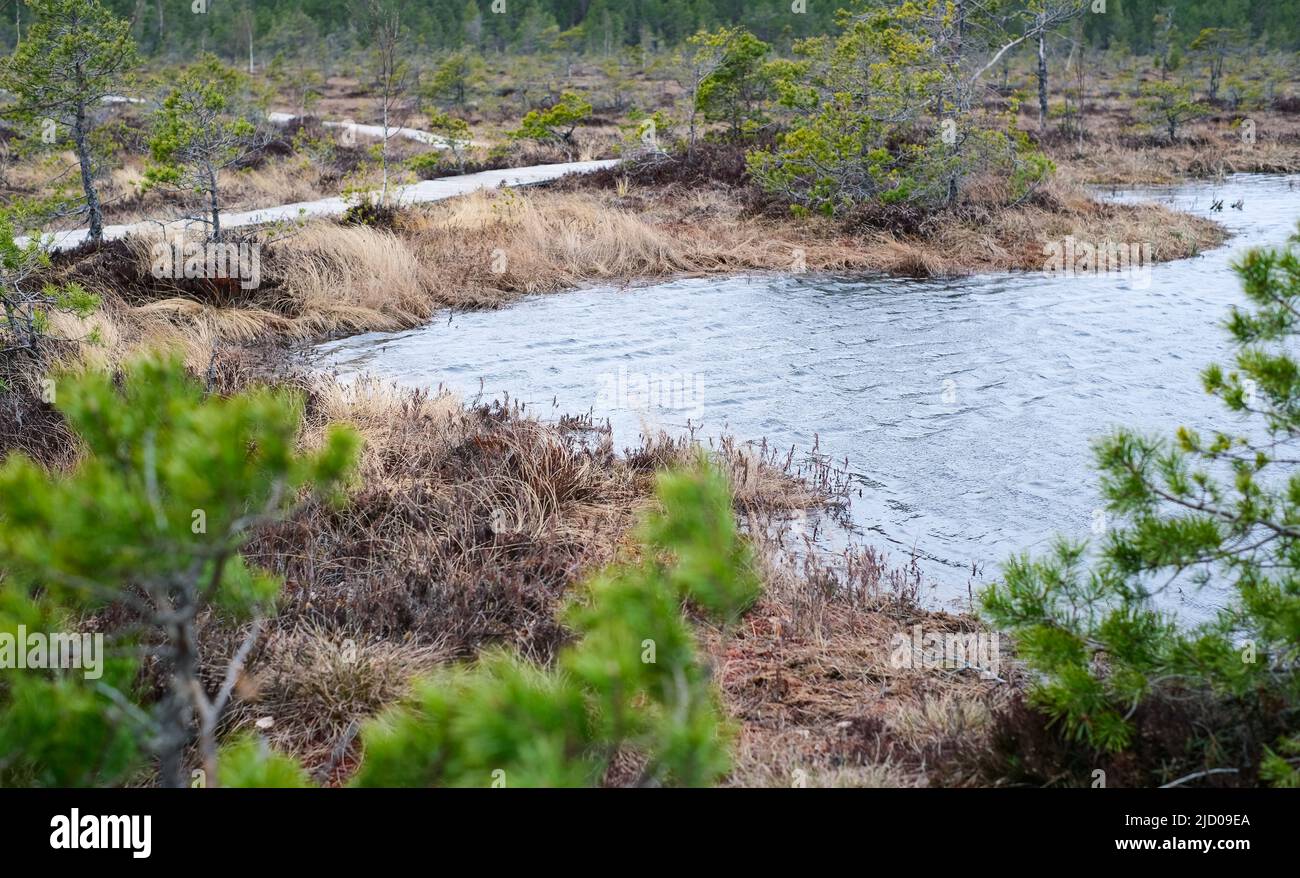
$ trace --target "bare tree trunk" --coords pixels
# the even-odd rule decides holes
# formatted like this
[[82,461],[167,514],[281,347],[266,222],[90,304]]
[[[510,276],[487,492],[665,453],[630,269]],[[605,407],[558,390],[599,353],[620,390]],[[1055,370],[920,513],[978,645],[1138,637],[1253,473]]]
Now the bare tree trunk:
[[1077,153],[1082,156],[1085,143],[1085,117],[1087,76],[1086,72],[1087,54],[1083,18],[1076,19],[1076,40],[1071,54],[1075,61],[1076,95],[1077,100],[1076,119]]
[[145,7],[148,0],[136,0],[135,7],[132,16],[131,22],[135,40],[138,45],[143,44],[144,40],[146,24],[145,19]]
[[382,122],[381,150],[382,182],[380,205],[386,205],[389,186],[389,141],[392,135],[391,128],[393,111],[407,86],[406,72],[401,63],[402,33],[399,13],[395,10],[383,10],[377,4],[371,8],[376,16],[377,32],[375,37],[378,65]]
[[173,788],[188,787],[184,761],[186,747],[190,739],[193,720],[193,687],[198,685],[198,657],[194,648],[192,624],[188,621],[179,621],[173,626],[168,638],[174,650],[171,690],[164,708],[167,713],[161,718],[160,763],[160,779],[163,786]]
[[210,168],[208,173],[209,181],[209,203],[212,231],[211,240],[220,242],[222,234],[220,223],[220,209],[219,204],[217,171]]
[[387,99],[385,99],[383,111],[383,135],[381,145],[382,174],[381,205],[386,205],[389,181],[388,160],[389,122],[389,111]]
[[103,221],[101,205],[94,185],[92,171],[92,160],[88,140],[86,112],[84,104],[78,103],[74,117],[73,132],[74,143],[80,167],[82,185],[87,204],[89,232],[88,239],[95,244],[101,243],[103,236]]
[[245,10],[246,20],[246,29],[248,45],[248,71],[251,76],[255,71],[254,64],[254,23],[251,5]]
[[692,90],[691,105],[689,119],[689,131],[687,155],[688,159],[692,157],[694,148],[696,141],[696,123],[700,77],[696,70]]
[[1039,111],[1039,123],[1040,131],[1046,131],[1048,111],[1048,76],[1046,56],[1046,37],[1045,33],[1040,32],[1038,36],[1037,51],[1037,76]]

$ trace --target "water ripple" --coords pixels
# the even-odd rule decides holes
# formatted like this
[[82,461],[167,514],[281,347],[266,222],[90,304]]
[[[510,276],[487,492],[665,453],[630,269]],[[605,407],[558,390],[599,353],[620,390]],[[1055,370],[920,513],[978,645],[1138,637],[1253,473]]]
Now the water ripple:
[[1088,441],[1117,423],[1164,434],[1183,424],[1223,423],[1218,405],[1201,391],[1198,372],[1205,363],[1231,355],[1220,323],[1240,295],[1228,263],[1245,246],[1282,242],[1300,217],[1300,177],[1235,177],[1225,183],[1113,194],[1116,199],[1154,198],[1204,214],[1212,198],[1245,199],[1246,209],[1214,215],[1237,233],[1230,245],[1197,258],[1155,267],[1145,290],[1122,278],[1061,279],[1038,274],[1001,274],[960,280],[858,279],[805,276],[689,279],[625,290],[595,289],[531,298],[503,310],[445,316],[416,331],[366,334],[318,346],[317,363],[346,377],[368,371],[411,385],[447,385],[473,398],[482,380],[486,393],[530,401],[544,417],[556,397],[561,411],[587,411],[612,420],[617,448],[632,444],[644,423],[682,428],[688,417],[711,433],[725,428],[739,436],[810,448],[815,432],[825,453],[849,461],[864,492],[854,511],[859,527],[905,554],[914,549],[944,597],[964,597],[972,562],[993,576],[1008,554],[1045,543],[1056,533],[1086,537],[1098,500]]

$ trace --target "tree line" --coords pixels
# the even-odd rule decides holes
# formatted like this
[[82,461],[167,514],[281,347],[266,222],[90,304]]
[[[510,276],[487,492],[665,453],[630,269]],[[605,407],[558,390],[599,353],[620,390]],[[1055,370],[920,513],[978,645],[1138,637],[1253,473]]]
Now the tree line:
[[[699,30],[741,25],[761,39],[784,50],[800,39],[834,32],[846,4],[832,0],[592,0],[429,0],[419,4],[401,4],[402,22],[410,31],[413,48],[433,52],[466,48],[487,52],[533,53],[558,50],[607,55],[629,47],[657,50],[677,48]],[[145,55],[182,59],[196,50],[210,51],[226,59],[264,63],[275,55],[315,52],[323,45],[341,53],[368,46],[368,34],[359,24],[358,3],[315,0],[111,0],[104,5],[130,24],[132,37]],[[1205,28],[1233,28],[1275,49],[1300,46],[1300,0],[1096,0],[1082,30],[1089,46],[1102,49],[1117,48],[1143,54],[1157,51],[1173,30],[1186,44]],[[10,49],[19,42],[33,16],[26,2],[11,0],[0,20],[0,41]],[[1050,0],[964,0],[953,5],[975,7],[996,15],[1015,17],[1052,5]],[[877,7],[906,6],[897,0],[876,0]]]

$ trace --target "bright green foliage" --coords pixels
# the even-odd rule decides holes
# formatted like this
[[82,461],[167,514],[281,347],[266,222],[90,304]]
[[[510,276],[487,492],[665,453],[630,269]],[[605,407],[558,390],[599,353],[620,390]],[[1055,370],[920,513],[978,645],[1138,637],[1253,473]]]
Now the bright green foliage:
[[[427,130],[442,139],[455,164],[460,170],[464,171],[464,157],[472,142],[471,131],[467,122],[449,114],[433,110],[428,115]],[[435,154],[424,154],[429,157]]]
[[1210,108],[1194,99],[1190,87],[1174,80],[1143,83],[1140,93],[1139,107],[1144,111],[1149,124],[1158,130],[1163,130],[1171,142],[1176,141],[1179,129],[1187,123],[1203,117],[1210,112]]
[[130,22],[116,17],[98,0],[31,0],[25,4],[35,18],[11,56],[0,63],[0,86],[18,96],[22,110],[33,117],[48,116],[69,127],[73,126],[78,106],[84,113],[119,85],[122,75],[136,62],[135,48],[130,35]]
[[573,144],[573,133],[580,124],[590,117],[592,110],[592,105],[572,92],[567,91],[562,93],[560,100],[547,110],[534,110],[527,113],[521,122],[520,127],[510,132],[509,136],[514,139],[532,140],[541,143]]
[[888,7],[865,3],[852,14],[844,14],[839,38],[813,38],[795,45],[800,61],[772,66],[782,103],[796,112],[795,122],[773,150],[757,150],[749,155],[749,169],[761,186],[790,200],[795,206],[832,215],[865,205],[913,202],[932,207],[953,203],[966,177],[983,170],[1000,172],[1030,186],[1039,179],[1026,176],[1026,170],[1044,170],[1025,141],[1002,132],[1010,125],[987,125],[972,109],[971,84],[942,49],[958,38],[951,0],[914,0]]
[[[164,783],[185,785],[182,757],[199,724],[200,750],[209,762],[216,722],[228,695],[209,695],[199,680],[195,625],[200,614],[219,608],[228,619],[248,619],[269,613],[282,584],[277,578],[246,564],[239,550],[254,527],[283,515],[303,490],[332,491],[348,476],[357,445],[353,433],[333,429],[319,451],[303,455],[295,449],[302,402],[295,394],[259,389],[227,398],[211,397],[174,362],[148,359],[131,365],[119,383],[107,374],[64,375],[55,382],[55,404],[85,447],[81,460],[69,472],[51,473],[21,455],[11,455],[0,468],[0,588],[5,626],[31,617],[56,630],[76,631],[75,621],[113,605],[131,620],[105,638],[119,656],[131,646],[154,653],[164,671],[169,693],[148,709],[134,706],[128,672],[83,680],[79,672],[7,671],[0,698],[0,765],[19,766],[38,781],[106,780],[128,767],[119,730],[125,729],[161,756]],[[71,724],[50,737],[25,735],[51,718]],[[87,758],[87,748],[103,750],[102,758]],[[50,710],[49,703],[64,703],[67,713]]]
[[87,448],[86,458],[67,476],[52,475],[22,456],[11,456],[0,470],[0,491],[4,512],[0,551],[13,583],[41,586],[70,606],[92,609],[119,597],[128,585],[157,586],[163,598],[175,583],[205,570],[212,599],[239,613],[249,615],[272,598],[279,585],[252,575],[241,563],[212,564],[247,529],[247,517],[283,506],[304,485],[333,485],[345,474],[353,443],[347,432],[335,431],[328,446],[319,455],[301,456],[294,449],[302,402],[287,393],[259,390],[228,398],[205,397],[202,388],[173,363],[147,359],[132,366],[120,388],[109,375],[93,373],[58,380],[56,404]]
[[750,133],[764,123],[763,105],[772,93],[772,75],[765,63],[770,50],[769,46],[741,27],[728,27],[709,33],[701,32],[687,42],[698,50],[717,52],[717,63],[701,81],[695,95],[696,106],[707,120],[726,122],[728,135],[734,140]]
[[1268,87],[1273,84],[1272,80],[1261,82],[1236,74],[1230,74],[1225,77],[1223,88],[1224,98],[1230,109],[1257,110],[1267,107],[1273,100],[1268,95]]
[[585,699],[572,679],[545,671],[516,656],[503,653],[488,653],[481,657],[475,667],[445,670],[420,683],[404,707],[385,712],[363,730],[365,756],[356,782],[362,786],[490,786],[496,781],[512,787],[588,786],[600,779],[596,758],[586,750],[592,738]]
[[1278,743],[1277,752],[1269,749],[1263,761],[1260,772],[1263,779],[1274,786],[1284,788],[1300,788],[1300,734],[1283,739]]
[[[1248,425],[1205,437],[1183,427],[1173,443],[1121,430],[1095,445],[1107,509],[1123,523],[1111,529],[1099,556],[1090,567],[1082,545],[1062,544],[1044,558],[1017,557],[1007,564],[1003,581],[983,594],[983,609],[990,621],[1013,632],[1019,653],[1039,676],[1032,699],[1073,737],[1091,747],[1122,751],[1132,740],[1131,712],[1147,698],[1174,693],[1184,699],[1225,697],[1238,703],[1237,715],[1294,716],[1300,700],[1300,474],[1294,449],[1300,434],[1300,368],[1292,356],[1300,297],[1300,247],[1249,252],[1236,267],[1253,310],[1234,309],[1227,326],[1238,349],[1233,370],[1212,364],[1203,373],[1205,387]],[[1210,583],[1226,592],[1214,598],[1225,607],[1207,622],[1180,626],[1158,600],[1175,585],[1196,590]],[[1207,728],[1204,734],[1229,751],[1233,730]],[[1267,777],[1286,782],[1285,758],[1269,759]]]
[[473,667],[447,670],[421,683],[410,702],[373,720],[363,732],[365,756],[356,782],[363,786],[585,786],[600,782],[614,753],[631,749],[645,758],[640,784],[708,785],[728,770],[727,737],[707,671],[697,658],[692,631],[682,614],[683,603],[694,605],[718,621],[733,621],[756,597],[758,586],[748,549],[736,533],[728,484],[717,470],[701,460],[693,470],[660,475],[658,495],[663,510],[649,516],[640,531],[644,554],[640,563],[617,565],[594,577],[565,614],[578,639],[561,653],[555,669],[541,669],[514,655],[490,652]]
[[247,78],[238,71],[223,64],[216,56],[209,54],[183,72],[164,100],[154,119],[154,129],[149,145],[151,160],[145,175],[146,186],[164,185],[206,195],[212,239],[221,238],[218,179],[220,172],[244,158],[253,147],[256,128],[242,111],[238,100],[247,90]]
[[425,99],[436,104],[446,104],[457,107],[464,107],[472,95],[485,84],[485,66],[479,54],[460,50],[450,54],[436,66],[423,92]]
[[[134,661],[120,656],[107,658],[96,681],[83,681],[77,672],[54,674],[32,669],[0,669],[0,787],[29,786],[94,786],[111,783],[125,775],[137,762],[141,751],[134,709],[115,702],[111,693],[129,691],[137,668]],[[50,601],[30,596],[4,582],[0,582],[0,632],[18,641],[20,624],[27,632],[76,631],[75,618],[58,610]]]
[[619,127],[625,140],[620,146],[621,154],[625,157],[634,156],[643,151],[656,152],[664,152],[677,144],[676,121],[661,109],[649,113],[634,107],[628,113],[628,124]]
[[312,781],[303,768],[291,757],[275,752],[256,736],[244,735],[227,742],[219,749],[220,786],[234,788],[304,788],[313,786]]
[[661,475],[657,485],[657,495],[662,509],[647,516],[641,532],[642,543],[653,550],[642,575],[662,578],[677,596],[700,607],[716,620],[733,621],[758,597],[759,583],[750,573],[752,563],[748,546],[738,537],[731,509],[731,493],[726,479],[708,464],[701,461],[693,472],[680,472]]
[[37,272],[49,265],[49,257],[42,240],[36,236],[21,244],[16,239],[13,211],[0,211],[0,352],[22,350],[35,355],[40,353],[40,343],[47,336],[49,313],[55,310],[85,318],[98,307],[99,299],[76,283],[57,285],[36,281]]

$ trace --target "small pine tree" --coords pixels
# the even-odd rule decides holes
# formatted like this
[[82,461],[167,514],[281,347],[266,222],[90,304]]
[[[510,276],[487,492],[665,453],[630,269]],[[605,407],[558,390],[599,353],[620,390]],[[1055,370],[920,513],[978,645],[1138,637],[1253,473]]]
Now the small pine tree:
[[[1062,543],[1046,558],[1016,557],[1007,564],[1002,581],[982,595],[983,612],[995,624],[1012,631],[1019,652],[1038,676],[1031,700],[1074,739],[1100,751],[1122,751],[1133,743],[1132,715],[1143,702],[1163,696],[1177,696],[1185,703],[1232,703],[1234,717],[1276,717],[1292,729],[1300,701],[1300,478],[1295,447],[1300,436],[1300,366],[1292,356],[1300,322],[1300,246],[1251,251],[1235,266],[1253,310],[1233,309],[1227,327],[1237,348],[1234,369],[1211,365],[1202,373],[1206,390],[1221,399],[1231,413],[1252,423],[1206,436],[1183,427],[1172,442],[1122,430],[1095,444],[1108,510],[1117,520],[1091,568],[1083,544]],[[1225,606],[1208,622],[1182,626],[1157,601],[1175,585],[1197,590],[1211,584],[1223,591],[1214,598]],[[1212,760],[1250,751],[1243,743],[1255,734],[1242,723],[1231,728],[1208,727],[1187,748]],[[1223,770],[1260,773],[1275,783],[1296,784],[1297,739],[1283,739],[1261,765],[1237,764]]]
[[46,339],[50,313],[59,311],[86,318],[98,305],[100,300],[77,283],[55,285],[38,280],[40,271],[49,266],[49,256],[42,238],[32,238],[21,244],[16,237],[14,211],[0,211],[0,330],[0,355],[18,351],[39,357],[42,339]]
[[697,34],[687,42],[699,53],[717,52],[717,62],[701,80],[695,94],[695,104],[706,120],[725,122],[729,138],[736,140],[750,133],[765,121],[763,106],[773,92],[772,77],[765,63],[771,47],[741,27],[724,27],[715,32]]
[[443,147],[450,153],[458,170],[463,173],[465,169],[465,153],[472,143],[472,135],[468,124],[463,120],[452,115],[435,110],[431,110],[428,115],[428,131],[441,139]]
[[1184,84],[1172,80],[1146,83],[1141,86],[1139,105],[1145,112],[1149,123],[1155,128],[1164,131],[1171,143],[1177,141],[1179,131],[1183,126],[1208,114],[1209,107],[1195,100],[1189,87]]
[[463,109],[476,90],[482,87],[484,82],[484,63],[478,55],[462,49],[451,53],[437,65],[423,90],[423,98],[433,104],[444,104]]
[[150,162],[145,175],[146,187],[165,186],[182,191],[198,193],[206,197],[206,219],[212,240],[221,241],[220,173],[244,160],[263,142],[256,127],[240,110],[239,99],[249,86],[246,77],[223,63],[214,55],[208,54],[182,73],[163,101],[154,118],[154,130],[149,142]]
[[1226,63],[1230,56],[1239,50],[1245,41],[1244,34],[1233,28],[1211,27],[1202,29],[1191,42],[1188,47],[1195,57],[1202,61],[1207,71],[1207,99],[1213,104],[1218,98]]
[[[797,63],[774,62],[768,68],[781,104],[798,115],[772,148],[756,149],[747,155],[747,167],[759,186],[790,201],[795,210],[837,215],[865,207],[907,202],[930,208],[950,206],[958,200],[968,179],[977,174],[1003,174],[1020,186],[1037,184],[1049,166],[1014,127],[980,113],[975,101],[974,82],[945,49],[959,40],[961,29],[948,0],[917,0],[902,4],[857,3],[853,14],[842,16],[839,36],[813,38],[796,44]],[[1025,193],[1012,191],[1011,198],[1021,198]]]
[[[56,380],[56,405],[85,446],[82,459],[69,473],[50,473],[21,455],[11,455],[0,469],[0,621],[5,632],[25,623],[30,631],[71,631],[77,620],[114,608],[108,617],[126,619],[105,638],[116,651],[108,673],[93,681],[67,670],[9,671],[0,687],[0,777],[36,783],[110,783],[135,768],[141,746],[158,756],[164,785],[186,786],[185,751],[195,739],[208,777],[216,776],[216,728],[245,658],[282,585],[278,579],[247,564],[239,551],[253,528],[285,515],[301,492],[333,490],[349,474],[357,441],[350,431],[333,430],[319,451],[303,455],[295,449],[302,402],[292,394],[259,389],[227,398],[211,397],[174,362],[147,359],[129,367],[120,384],[107,374],[66,375]],[[251,622],[247,640],[226,668],[224,683],[213,693],[202,679],[196,628],[202,615],[216,609],[228,620]],[[134,690],[135,662],[124,657],[142,652],[155,658],[164,694],[147,706]]]
[[13,94],[18,100],[6,113],[37,125],[47,118],[70,132],[79,165],[89,229],[89,240],[96,243],[102,241],[103,215],[95,183],[96,173],[91,149],[92,117],[103,99],[119,90],[123,75],[136,63],[136,49],[130,35],[130,23],[115,16],[97,0],[28,0],[27,5],[37,18],[10,58],[0,63],[0,88]]
[[573,145],[575,129],[592,115],[592,105],[571,91],[562,92],[561,99],[548,109],[530,111],[524,117],[519,127],[508,134],[511,138],[519,140],[531,140],[544,144],[551,143]]

